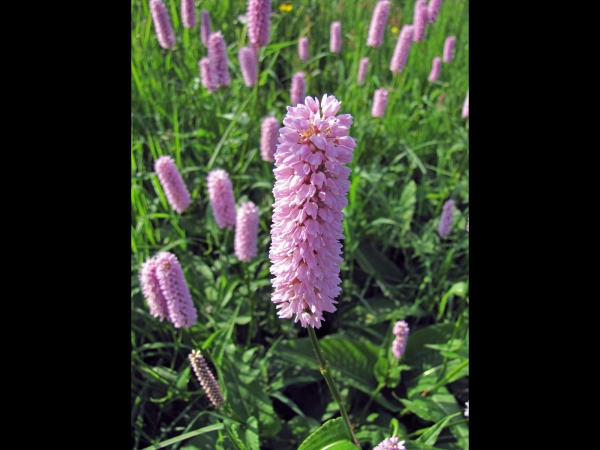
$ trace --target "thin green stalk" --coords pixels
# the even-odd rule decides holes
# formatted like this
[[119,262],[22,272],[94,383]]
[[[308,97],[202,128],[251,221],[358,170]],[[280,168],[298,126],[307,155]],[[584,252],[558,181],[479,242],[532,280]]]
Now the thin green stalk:
[[[461,305],[461,309],[451,337],[449,346],[451,346],[461,325],[465,310],[466,300],[463,298]],[[436,382],[438,382],[443,378],[449,358],[447,354],[444,358],[442,366]]]
[[469,364],[469,359],[467,359],[464,361],[452,371],[443,379],[438,382],[429,390],[424,392],[422,395],[428,395],[436,390],[441,386],[447,383],[450,378],[461,370]]
[[330,371],[328,360],[327,362],[321,349],[313,327],[311,326],[306,326],[314,350],[319,363],[319,370],[324,377],[333,396],[339,408],[347,429],[350,438],[356,445],[360,446],[360,444],[354,435],[349,417],[345,409],[345,404]]
[[247,347],[251,346],[250,345],[251,338],[254,337],[255,332],[254,321],[254,293],[251,289],[250,284],[250,280],[248,266],[248,262],[242,261],[242,268],[246,286],[248,292],[249,310],[250,319],[247,339],[246,346]]
[[361,424],[364,417],[373,400],[386,385],[386,381],[381,381],[378,385],[375,391],[373,392],[364,408],[358,420],[358,424],[360,425]]

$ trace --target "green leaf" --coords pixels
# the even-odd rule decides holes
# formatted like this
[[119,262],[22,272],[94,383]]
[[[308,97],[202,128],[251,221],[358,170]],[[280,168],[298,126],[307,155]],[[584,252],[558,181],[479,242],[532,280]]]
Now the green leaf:
[[183,391],[187,390],[187,388],[190,376],[191,366],[188,365],[182,372],[178,375],[176,383],[176,387],[179,391]]
[[245,431],[246,442],[250,450],[260,450],[259,443],[259,438],[258,431],[259,427],[258,425],[258,421],[256,417],[253,416],[248,419],[246,433]]
[[402,223],[402,227],[401,236],[404,236],[410,229],[411,222],[414,214],[416,199],[416,185],[414,180],[410,180],[405,186],[402,192],[399,203],[402,210],[401,215]]
[[[297,450],[313,450],[336,449],[334,450],[351,449],[356,450],[358,447],[348,440],[346,427],[343,418],[339,417],[328,421],[307,438],[300,446]],[[334,447],[334,445],[341,445],[345,443],[350,444],[352,447]]]
[[453,418],[462,414],[458,412],[453,414],[452,414],[445,417],[427,430],[426,432],[416,440],[427,445],[434,445],[439,435],[448,422]]
[[188,438],[212,431],[223,429],[224,425],[221,423],[211,425],[203,428],[186,433],[174,438],[172,438],[150,446],[143,450],[152,450],[159,449]]
[[447,324],[438,324],[427,327],[409,335],[405,352],[403,356],[402,361],[407,364],[418,369],[422,372],[431,367],[441,364],[443,358],[438,351],[425,347],[426,344],[442,344],[448,342],[454,328],[454,324],[449,323]]
[[399,268],[380,252],[368,241],[361,241],[358,246],[355,252],[357,262],[364,271],[373,276],[385,282],[395,284],[402,283],[403,275]]
[[270,399],[265,390],[264,386],[261,386],[258,378],[252,379],[247,379],[250,377],[242,377],[236,364],[225,358],[223,362],[223,369],[224,383],[227,390],[227,401],[235,414],[241,422],[247,423],[252,416],[258,417],[259,429],[261,435],[274,436],[281,430],[281,422],[275,413]]
[[464,282],[457,282],[445,293],[440,302],[438,315],[436,320],[440,320],[443,314],[448,300],[451,295],[456,295],[461,297],[465,296],[468,290],[468,285]]
[[[320,345],[327,361],[329,362],[333,370],[340,373],[346,383],[370,395],[377,386],[373,371],[378,358],[378,348],[373,344],[340,338],[333,335],[320,340]],[[283,342],[275,351],[278,357],[295,364],[299,364],[318,371],[318,362],[309,338],[302,338]]]

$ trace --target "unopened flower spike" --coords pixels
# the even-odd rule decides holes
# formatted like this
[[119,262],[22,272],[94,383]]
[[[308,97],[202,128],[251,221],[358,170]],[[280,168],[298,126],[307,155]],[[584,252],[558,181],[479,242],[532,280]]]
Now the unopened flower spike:
[[212,403],[216,407],[220,407],[225,404],[225,400],[220,389],[218,384],[209,368],[203,356],[199,351],[193,350],[189,356],[189,360],[199,382]]

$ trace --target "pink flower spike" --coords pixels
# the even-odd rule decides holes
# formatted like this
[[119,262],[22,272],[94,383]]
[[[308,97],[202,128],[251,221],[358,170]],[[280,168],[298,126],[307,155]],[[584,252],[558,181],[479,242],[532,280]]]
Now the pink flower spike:
[[182,327],[189,328],[197,323],[197,312],[194,306],[189,289],[185,280],[182,267],[174,254],[167,252],[160,252],[156,257],[156,275],[162,292],[166,300],[169,319],[174,325],[176,329]]
[[150,314],[161,321],[168,317],[167,303],[160,288],[159,282],[156,273],[156,258],[154,257],[143,263],[139,276],[141,286],[143,295],[150,309]]
[[271,0],[248,0],[247,8],[248,32],[249,42],[253,48],[258,49],[267,45],[270,39],[270,22],[269,22],[271,11]]
[[357,80],[357,83],[360,84],[364,83],[368,69],[369,62],[369,58],[367,57],[363,57],[360,62]]
[[185,28],[191,28],[195,27],[196,23],[196,16],[195,11],[194,0],[181,0],[181,7],[182,23]]
[[306,37],[301,37],[298,42],[298,49],[299,59],[303,61],[305,61],[309,59],[309,45],[308,38]]
[[261,139],[260,143],[261,149],[261,157],[264,161],[273,162],[278,140],[280,123],[275,117],[266,117],[261,124]]
[[392,352],[394,356],[399,359],[401,358],[405,351],[409,333],[409,329],[408,324],[404,321],[399,321],[394,324],[393,334],[396,336],[393,342],[392,347]]
[[156,161],[154,167],[169,203],[174,210],[181,214],[191,204],[191,196],[173,159],[168,156],[161,156]]
[[239,60],[245,85],[251,87],[255,85],[257,81],[257,56],[253,50],[248,47],[242,47],[239,51],[238,56]]
[[204,57],[199,61],[199,65],[202,84],[209,93],[213,93],[217,90],[216,79],[216,74],[213,66],[208,58]]
[[340,294],[339,264],[344,261],[340,256],[342,247],[338,239],[344,239],[342,225],[343,215],[342,210],[347,203],[346,195],[350,186],[348,179],[350,169],[343,165],[351,162],[356,141],[347,135],[353,120],[350,114],[337,114],[341,104],[335,97],[325,94],[319,104],[318,98],[306,97],[304,103],[294,107],[289,106],[279,136],[279,144],[275,157],[275,184],[273,191],[275,201],[271,229],[272,240],[269,255],[272,265],[270,270],[275,277],[272,281],[274,289],[272,300],[277,306],[279,318],[290,318],[295,314],[295,322],[300,321],[302,327],[320,328],[324,312],[332,312],[336,310],[334,298]]
[[366,45],[376,48],[381,46],[383,41],[387,19],[390,8],[390,2],[387,0],[380,0],[376,6],[371,21]]
[[414,17],[413,21],[414,27],[414,41],[419,42],[423,41],[425,33],[426,24],[428,19],[428,9],[425,0],[417,0],[414,11]]
[[432,24],[436,21],[438,15],[441,7],[441,4],[442,0],[430,0],[430,2],[428,6],[428,22]]
[[390,70],[394,73],[402,72],[406,64],[410,48],[413,41],[414,31],[414,25],[404,25],[399,35],[390,65]]
[[330,51],[334,53],[340,53],[341,51],[342,40],[341,35],[341,23],[338,21],[336,21],[331,24],[330,29]]
[[[462,113],[462,117],[465,118],[469,118],[469,92],[468,90],[463,106]],[[467,227],[467,232],[468,230],[468,225]]]
[[150,0],[149,5],[155,28],[156,33],[160,46],[166,49],[172,50],[175,44],[175,38],[167,10],[164,4],[161,0]]
[[234,244],[234,250],[238,260],[248,262],[257,255],[257,243],[259,219],[259,211],[253,202],[246,202],[241,205],[237,213]]
[[449,36],[445,41],[444,47],[443,60],[444,63],[449,63],[453,60],[454,54],[453,56],[455,43],[456,38],[453,36]]
[[295,106],[302,103],[305,97],[306,84],[303,72],[297,72],[292,78],[290,94],[291,98],[291,104]]
[[227,64],[228,60],[226,50],[226,43],[220,31],[212,34],[209,39],[208,52],[208,57],[214,69],[215,77],[214,77],[217,87],[229,86],[231,83]]
[[211,24],[210,15],[207,10],[201,10],[201,23],[200,28],[201,42],[206,48],[208,45],[211,33]]
[[440,221],[438,230],[438,234],[442,237],[446,237],[450,234],[452,225],[455,207],[455,203],[451,198],[444,203]]
[[387,105],[388,92],[385,88],[381,88],[376,90],[374,96],[372,110],[372,114],[371,112],[372,117],[377,117],[381,118],[384,116]]
[[231,230],[235,224],[236,220],[235,203],[232,184],[227,173],[223,170],[218,169],[210,171],[207,178],[207,184],[211,206],[213,210],[213,214],[218,227],[221,229],[225,227]]
[[441,69],[441,58],[437,56],[433,59],[432,65],[432,69],[428,79],[431,82],[436,82],[439,77]]

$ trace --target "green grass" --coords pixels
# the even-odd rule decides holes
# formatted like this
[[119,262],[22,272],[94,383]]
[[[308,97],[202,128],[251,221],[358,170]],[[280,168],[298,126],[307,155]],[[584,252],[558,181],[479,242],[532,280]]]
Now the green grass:
[[[132,285],[131,448],[142,449],[171,439],[171,448],[255,448],[257,439],[261,449],[297,449],[306,437],[339,412],[310,352],[303,361],[307,332],[291,320],[278,320],[272,301],[268,256],[273,198],[273,165],[260,160],[260,122],[270,114],[282,120],[288,104],[291,76],[300,69],[306,73],[307,95],[333,94],[343,103],[339,113],[351,113],[355,121],[349,134],[357,139],[344,222],[345,237],[338,311],[329,315],[318,333],[327,357],[336,359],[334,374],[363,448],[369,449],[395,431],[402,437],[442,448],[468,448],[468,425],[460,415],[434,429],[447,416],[463,410],[468,397],[468,234],[465,230],[469,210],[468,123],[460,114],[469,83],[468,0],[445,0],[435,25],[427,25],[425,41],[413,44],[405,71],[394,77],[388,67],[398,35],[392,29],[412,22],[414,1],[393,1],[383,46],[374,50],[365,45],[375,1],[295,1],[291,12],[279,11],[280,1],[272,1],[271,43],[259,52],[259,85],[253,88],[244,86],[237,58],[239,48],[247,44],[247,29],[238,16],[246,13],[246,1],[196,1],[196,10],[209,9],[213,31],[222,30],[227,45],[232,86],[210,95],[199,81],[198,61],[207,54],[199,39],[199,26],[187,31],[180,23],[180,0],[165,0],[178,42],[173,52],[159,47],[147,1],[132,1],[131,104],[131,267]],[[137,273],[142,262],[161,251],[172,251],[180,260],[199,315],[197,327],[175,330],[170,322],[153,319],[141,295]],[[207,172],[218,167],[229,172],[237,204],[251,199],[260,209],[259,254],[249,265],[239,263],[233,252],[233,232],[219,230],[212,216],[206,185]],[[163,154],[174,157],[194,201],[181,216],[171,209],[153,169],[154,161]],[[187,356],[193,348],[203,349],[230,404],[216,412],[191,372]],[[399,366],[389,365],[390,332],[394,322],[405,318],[411,328],[409,347]],[[455,61],[444,65],[438,82],[427,82],[433,57],[442,55],[445,38],[456,35]],[[457,205],[451,236],[442,240],[437,233],[442,204],[451,197]],[[372,95],[379,86],[391,89],[384,119],[371,118]],[[334,19],[342,22],[342,54],[329,53],[329,26]],[[366,84],[355,85],[359,62],[364,55],[371,59]],[[310,61],[298,61],[297,39],[305,34],[309,40]],[[348,358],[338,359],[326,352],[338,348],[325,343],[341,339]],[[448,379],[444,378],[467,360],[467,364]],[[386,386],[373,395],[382,379]],[[423,398],[422,391],[438,386]]]

